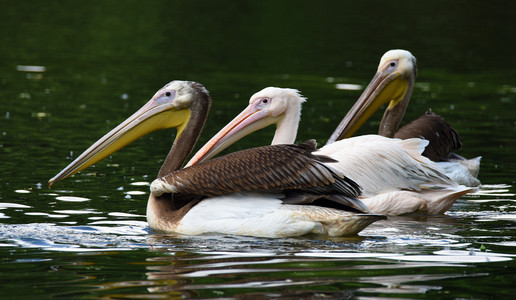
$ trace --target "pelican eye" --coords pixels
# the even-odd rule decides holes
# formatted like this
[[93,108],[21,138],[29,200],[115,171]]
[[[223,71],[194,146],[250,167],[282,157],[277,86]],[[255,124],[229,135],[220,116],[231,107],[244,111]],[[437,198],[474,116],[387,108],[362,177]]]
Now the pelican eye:
[[395,62],[391,62],[390,65],[391,67],[395,67],[396,65],[396,63]]
[[170,97],[171,96],[171,92],[167,91],[165,94],[165,96]]
[[262,101],[262,103],[268,103],[268,99],[266,98],[265,97]]

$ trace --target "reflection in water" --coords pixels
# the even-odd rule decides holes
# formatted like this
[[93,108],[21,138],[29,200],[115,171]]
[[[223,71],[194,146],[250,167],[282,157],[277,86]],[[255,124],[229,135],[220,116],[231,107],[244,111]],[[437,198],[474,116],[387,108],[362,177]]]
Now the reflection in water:
[[[447,252],[440,255],[433,255],[438,259],[428,260],[429,256],[418,260],[415,256],[393,255],[382,253],[339,252],[301,253],[227,252],[198,253],[183,252],[175,252],[168,255],[148,259],[147,278],[155,283],[161,280],[161,285],[150,287],[149,291],[153,293],[166,294],[171,292],[191,295],[203,290],[217,290],[224,295],[224,290],[251,288],[255,290],[261,290],[263,295],[270,292],[285,296],[295,289],[299,293],[314,295],[313,287],[318,286],[319,291],[330,285],[337,285],[349,295],[376,293],[408,294],[415,293],[425,293],[430,290],[441,290],[440,285],[416,284],[421,282],[489,275],[480,273],[465,274],[460,268],[468,268],[466,263],[479,262],[468,258],[477,256],[466,253]],[[400,272],[409,273],[425,267],[428,273],[422,274],[396,275]],[[491,261],[505,261],[511,258],[489,254]],[[437,274],[430,271],[432,268],[453,270],[457,271]],[[411,258],[409,262],[404,262],[405,258]],[[484,258],[485,263],[487,255],[479,255]],[[394,263],[385,260],[399,261]],[[310,289],[303,288],[311,285]],[[440,261],[443,257],[446,262]]]
[[[149,233],[141,215],[116,212],[107,213],[83,207],[75,210],[59,210],[54,213],[72,216],[104,215],[106,222],[90,221],[83,225],[65,226],[45,223],[0,225],[3,246],[41,249],[49,253],[71,253],[69,258],[55,258],[47,254],[16,258],[11,264],[44,264],[62,280],[52,285],[74,287],[62,292],[58,296],[69,297],[94,294],[106,298],[152,298],[156,296],[194,298],[235,297],[374,297],[381,294],[400,295],[427,294],[441,291],[446,284],[455,280],[491,277],[499,263],[514,261],[512,256],[490,250],[483,252],[472,248],[476,240],[465,237],[463,229],[473,220],[468,217],[446,216],[421,216],[397,217],[382,221],[367,229],[362,236],[354,238],[330,238],[318,236],[284,239],[267,239],[247,237],[210,235],[192,237],[179,235]],[[121,262],[129,280],[119,276],[111,278],[111,270],[119,270]],[[479,205],[473,200],[461,200],[461,205]],[[4,204],[5,210],[13,209],[16,205]],[[16,208],[30,211],[30,206]]]
[[[0,224],[1,249],[35,249],[27,255],[14,257],[3,265],[30,268],[37,266],[55,274],[52,286],[70,287],[57,294],[63,298],[96,294],[104,298],[134,298],[173,297],[196,298],[233,297],[340,297],[375,297],[379,295],[408,295],[440,293],[449,283],[492,276],[504,268],[499,267],[514,262],[513,249],[515,245],[511,229],[499,232],[500,224],[514,223],[514,201],[510,186],[492,185],[482,187],[479,193],[461,199],[450,212],[442,216],[407,216],[391,217],[370,226],[360,236],[352,238],[325,237],[316,235],[285,239],[270,239],[234,236],[206,235],[193,237],[149,232],[141,214],[118,211],[101,211],[100,207],[91,208],[88,201],[71,201],[73,209],[53,209],[51,213],[38,211],[37,207],[15,203],[1,202],[0,206],[6,218],[24,216],[29,219],[27,224]],[[121,263],[128,277],[112,276],[113,270],[119,271]],[[60,221],[56,223],[30,222],[43,219]],[[476,226],[487,222],[497,225],[493,228]],[[42,281],[40,289],[52,283]],[[478,251],[481,245],[488,249],[484,252]],[[42,277],[35,271],[31,276]]]
[[490,185],[482,185],[480,186],[480,190],[475,193],[468,195],[468,196],[472,197],[491,196],[510,197],[514,197],[516,194],[510,192],[511,185],[505,184],[492,184]]
[[59,196],[54,198],[56,199],[56,200],[68,202],[79,202],[90,201],[91,199],[86,198],[82,197],[72,196]]

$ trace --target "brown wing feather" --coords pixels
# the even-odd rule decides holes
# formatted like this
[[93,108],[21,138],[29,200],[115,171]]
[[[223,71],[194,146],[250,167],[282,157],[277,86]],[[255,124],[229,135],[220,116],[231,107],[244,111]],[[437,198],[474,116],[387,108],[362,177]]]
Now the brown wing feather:
[[460,149],[462,145],[461,140],[459,135],[444,118],[428,110],[425,114],[398,130],[394,137],[402,139],[415,138],[423,138],[429,141],[429,145],[425,149],[423,155],[434,161],[446,161],[450,156],[452,152]]
[[356,183],[342,175],[338,174],[331,168],[323,164],[334,160],[326,156],[312,154],[316,149],[316,144],[313,139],[299,145],[273,145],[255,148],[236,152],[195,165],[172,173],[160,179],[173,186],[177,193],[197,195],[214,196],[237,192],[249,191],[306,189],[312,192],[328,193],[329,192],[346,194],[353,198],[359,195],[360,189]]

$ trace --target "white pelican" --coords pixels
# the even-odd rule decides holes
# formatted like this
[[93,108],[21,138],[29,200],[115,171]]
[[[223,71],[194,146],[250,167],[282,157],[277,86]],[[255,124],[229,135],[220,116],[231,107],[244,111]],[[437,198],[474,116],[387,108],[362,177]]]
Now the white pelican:
[[[326,164],[340,171],[359,184],[363,188],[362,200],[372,212],[390,215],[398,215],[411,213],[442,214],[459,198],[472,190],[456,183],[445,175],[441,171],[432,161],[421,155],[428,141],[417,138],[404,140],[388,138],[376,135],[367,135],[341,140],[322,148],[316,153],[331,157],[337,161]],[[253,95],[249,102],[249,106],[236,117],[209,141],[189,162],[188,166],[212,157],[247,134],[272,124],[276,125],[277,129],[272,144],[288,144],[294,142],[301,113],[301,104],[306,101],[296,90],[268,87]]]
[[423,138],[429,141],[423,155],[438,163],[447,175],[459,183],[469,186],[477,186],[481,184],[477,178],[479,170],[481,157],[468,160],[452,152],[461,148],[461,141],[457,132],[441,117],[429,111],[419,118],[397,130],[410,99],[412,93],[417,72],[416,58],[407,50],[391,50],[383,54],[376,74],[366,89],[341,122],[326,144],[330,144],[339,139],[349,137],[361,127],[368,118],[384,104],[389,103],[381,122],[378,134],[384,136],[404,139],[416,137]]
[[49,186],[86,168],[149,132],[166,128],[177,128],[176,138],[169,153],[158,174],[161,178],[153,182],[147,206],[147,220],[150,227],[157,230],[193,235],[208,233],[236,234],[263,237],[280,237],[295,236],[311,233],[326,234],[331,236],[354,235],[376,220],[385,218],[385,216],[359,212],[368,208],[355,197],[359,194],[359,187],[341,173],[323,163],[333,160],[322,155],[312,154],[315,150],[315,140],[298,145],[267,146],[238,152],[185,169],[179,169],[194,146],[203,128],[211,103],[211,99],[206,89],[198,83],[181,81],[172,81],[161,89],[139,110],[95,143],[58,174],[49,181]]

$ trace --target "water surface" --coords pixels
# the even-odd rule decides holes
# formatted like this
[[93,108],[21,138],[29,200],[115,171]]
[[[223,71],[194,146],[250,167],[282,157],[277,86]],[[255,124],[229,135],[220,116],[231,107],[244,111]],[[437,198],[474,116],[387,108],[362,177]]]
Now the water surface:
[[[516,89],[515,5],[510,1],[498,1],[495,6],[466,1],[417,3],[352,2],[348,1],[318,4],[306,1],[221,1],[213,2],[125,1],[123,5],[116,1],[47,1],[39,3],[0,1],[0,195],[0,286],[3,298],[232,298],[453,298],[508,298],[514,296],[516,241],[515,154],[516,119],[513,114]],[[208,88],[214,100],[210,117],[199,143],[205,142],[244,107],[252,94],[266,86],[298,88],[306,97],[298,141],[314,138],[322,145],[374,74],[381,54],[392,48],[409,49],[418,59],[419,72],[413,97],[406,114],[407,121],[418,116],[429,108],[445,117],[460,133],[465,147],[458,153],[466,157],[482,156],[480,192],[463,197],[443,216],[398,217],[375,223],[354,238],[330,238],[317,235],[285,239],[271,239],[216,235],[197,236],[165,235],[150,231],[144,219],[149,186],[174,138],[173,131],[156,132],[136,142],[93,167],[49,189],[46,182],[88,146],[144,104],[161,86],[174,79],[199,81]],[[271,143],[272,127],[243,140],[228,151]],[[375,133],[381,117],[381,111],[359,133]]]

